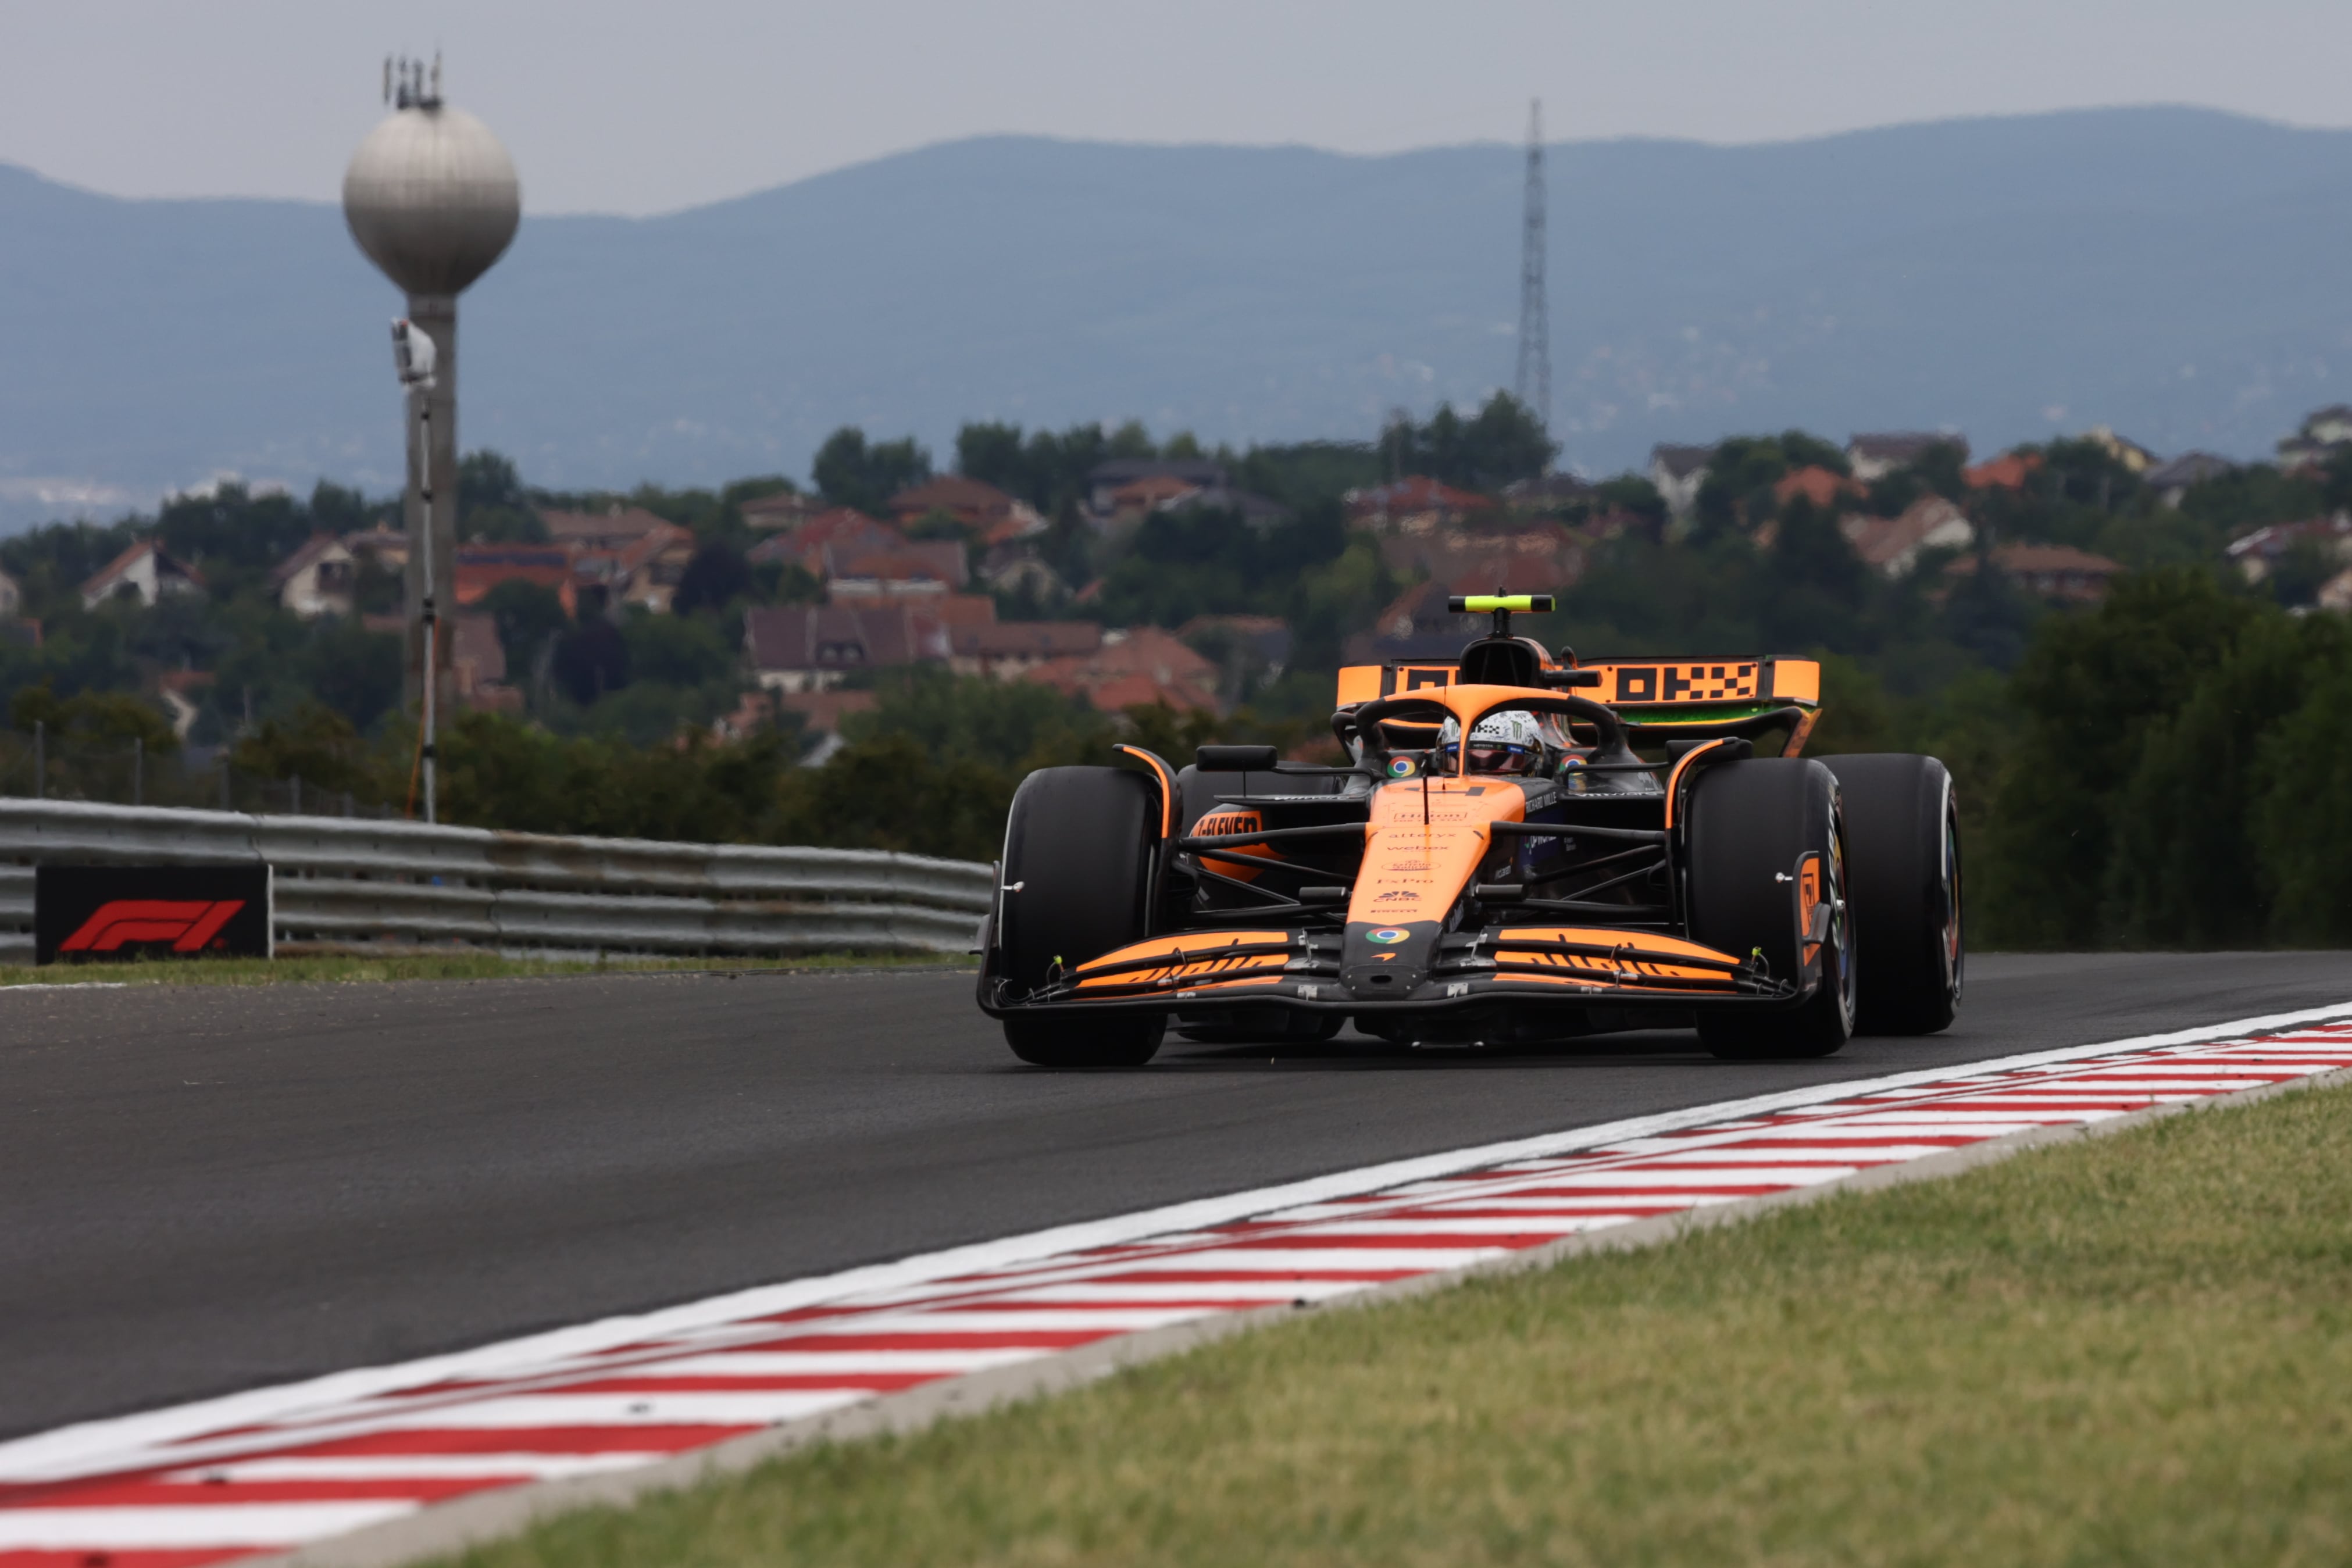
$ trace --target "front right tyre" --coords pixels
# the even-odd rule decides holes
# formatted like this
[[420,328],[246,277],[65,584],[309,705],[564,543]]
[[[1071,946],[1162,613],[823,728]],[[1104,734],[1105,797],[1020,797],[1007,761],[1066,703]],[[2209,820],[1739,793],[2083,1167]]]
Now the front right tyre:
[[1965,962],[1958,826],[1951,777],[1937,758],[1912,754],[1860,754],[1822,758],[1840,782],[1853,856],[1849,872],[1856,914],[1853,925],[1861,979],[1856,1032],[1872,1035],[1922,1035],[1940,1031],[1952,1024],[1959,1003]]
[[1822,902],[1830,912],[1818,956],[1819,980],[1811,995],[1792,1008],[1759,1009],[1750,1006],[1698,1009],[1698,1033],[1717,1057],[1741,1060],[1814,1058],[1835,1054],[1853,1031],[1857,977],[1847,914],[1848,842],[1837,780],[1822,763],[1807,758],[1762,758],[1723,763],[1706,769],[1692,790],[1687,821],[1688,902],[1693,939],[1728,955],[1759,956],[1770,976],[1788,981],[1805,973],[1806,935],[1799,926],[1797,880],[1804,856],[1820,857]]

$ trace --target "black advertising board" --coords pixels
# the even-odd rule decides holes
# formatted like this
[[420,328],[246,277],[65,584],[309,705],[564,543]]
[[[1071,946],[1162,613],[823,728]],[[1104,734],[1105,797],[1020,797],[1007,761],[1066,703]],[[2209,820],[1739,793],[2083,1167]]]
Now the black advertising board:
[[265,863],[215,867],[40,865],[37,870],[35,925],[37,964],[201,956],[268,956],[271,955],[270,868]]

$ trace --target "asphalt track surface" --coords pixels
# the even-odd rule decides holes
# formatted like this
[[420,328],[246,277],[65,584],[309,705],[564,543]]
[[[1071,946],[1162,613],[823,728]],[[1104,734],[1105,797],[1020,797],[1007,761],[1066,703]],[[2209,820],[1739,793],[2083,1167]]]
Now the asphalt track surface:
[[0,1436],[439,1351],[771,1281],[1387,1160],[1782,1089],[2155,1032],[2352,999],[2352,954],[1994,956],[1973,959],[1961,1023],[1930,1040],[1859,1040],[1825,1062],[1715,1062],[1688,1034],[1623,1035],[1498,1055],[1415,1054],[1349,1034],[1323,1047],[1208,1049],[1175,1040],[1142,1071],[1057,1075],[1019,1066],[972,1005],[969,975],[946,972],[624,977],[436,984],[0,991]]

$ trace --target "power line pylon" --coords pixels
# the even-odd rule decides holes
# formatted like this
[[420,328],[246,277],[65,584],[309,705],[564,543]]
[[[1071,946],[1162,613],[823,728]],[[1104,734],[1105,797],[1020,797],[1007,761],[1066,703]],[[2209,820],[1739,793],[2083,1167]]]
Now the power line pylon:
[[1546,285],[1546,188],[1539,99],[1531,102],[1527,159],[1519,336],[1515,391],[1517,400],[1531,412],[1548,433],[1551,413],[1549,345]]

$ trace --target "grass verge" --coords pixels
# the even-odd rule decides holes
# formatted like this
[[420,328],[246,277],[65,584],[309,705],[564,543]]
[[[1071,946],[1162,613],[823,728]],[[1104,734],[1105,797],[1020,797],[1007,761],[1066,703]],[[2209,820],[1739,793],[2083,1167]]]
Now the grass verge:
[[268,985],[314,982],[374,982],[425,979],[478,979],[603,974],[726,970],[794,971],[887,967],[970,967],[974,961],[952,956],[884,954],[810,955],[772,960],[708,957],[665,959],[616,959],[602,962],[510,958],[486,953],[427,952],[412,955],[318,955],[273,958],[138,959],[125,963],[0,966],[0,988],[34,984]]
[[1599,1255],[1368,1311],[1320,1313],[1121,1375],[1086,1390],[900,1437],[812,1450],[631,1508],[572,1514],[464,1557],[469,1567],[813,1563],[1103,1564],[2342,1563],[2352,1554],[2352,1093],[2331,1089],[2170,1118],[2125,1134],[2041,1150],[1948,1180],[1836,1197],[1632,1254]]

